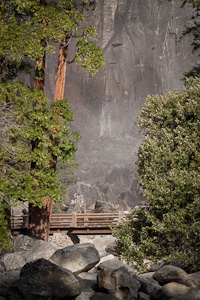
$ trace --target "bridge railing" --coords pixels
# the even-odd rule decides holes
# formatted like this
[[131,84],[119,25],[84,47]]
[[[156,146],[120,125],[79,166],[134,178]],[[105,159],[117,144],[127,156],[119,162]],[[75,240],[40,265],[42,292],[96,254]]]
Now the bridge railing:
[[116,225],[121,221],[123,216],[123,212],[111,213],[84,213],[82,214],[74,212],[73,213],[68,215],[64,214],[53,214],[51,218],[51,222],[50,225],[52,228],[59,227],[75,227],[79,228],[90,227],[108,227],[111,225]]
[[[91,228],[98,227],[107,228],[111,226],[116,226],[121,222],[126,219],[126,214],[122,211],[118,211],[120,212],[112,213],[78,213],[74,212],[70,214],[63,213],[61,214],[51,214],[50,228],[67,228]],[[12,215],[11,218],[11,229],[15,230],[25,228],[27,227],[28,216],[26,215]]]

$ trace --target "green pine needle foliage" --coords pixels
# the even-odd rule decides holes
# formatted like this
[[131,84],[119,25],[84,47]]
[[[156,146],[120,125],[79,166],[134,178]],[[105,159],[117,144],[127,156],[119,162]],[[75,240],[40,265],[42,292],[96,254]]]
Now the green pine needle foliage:
[[[100,67],[106,63],[101,48],[96,45],[94,40],[97,34],[95,30],[92,26],[84,27],[81,25],[86,18],[83,12],[81,12],[68,0],[62,0],[58,3],[51,1],[45,4],[41,4],[41,1],[35,0],[23,1],[25,0],[18,0],[16,1],[1,1],[0,20],[0,41],[0,57],[1,59],[6,57],[7,60],[17,62],[21,61],[23,57],[28,57],[38,62],[38,68],[46,52],[50,54],[54,52],[54,48],[50,44],[52,41],[60,43],[63,38],[66,38],[66,47],[72,37],[77,38],[77,51],[75,61],[80,65],[95,75]],[[82,1],[84,5],[89,5],[91,1]]]
[[[50,54],[54,52],[51,42],[61,43],[62,39],[66,41],[66,48],[72,37],[76,38],[77,44],[77,51],[75,61],[94,75],[105,62],[102,51],[95,43],[96,32],[92,26],[82,27],[86,18],[85,9],[94,8],[95,0],[82,0],[78,10],[71,0],[51,1],[29,0],[2,0],[0,12],[0,112],[0,212],[0,249],[4,241],[5,245],[10,241],[6,240],[7,228],[4,219],[4,204],[6,203],[11,206],[27,201],[35,206],[42,207],[44,198],[48,196],[55,202],[62,200],[62,190],[55,168],[51,166],[53,159],[58,158],[60,162],[68,162],[75,156],[76,144],[80,137],[78,133],[70,131],[69,123],[74,119],[67,100],[58,101],[49,105],[48,100],[41,91],[13,81],[21,69],[31,73],[32,65],[36,65],[38,80],[44,79],[43,60],[46,53]],[[32,60],[31,64],[26,62]]]
[[172,93],[166,93],[162,96],[155,95],[147,97],[145,107],[141,109],[138,116],[139,120],[139,127],[144,133],[144,140],[139,149],[137,160],[138,170],[138,180],[143,189],[143,194],[148,204],[148,208],[143,207],[135,210],[134,212],[138,217],[138,221],[129,220],[114,230],[114,234],[118,237],[118,251],[130,262],[137,261],[142,268],[144,258],[148,258],[155,262],[162,258],[169,262],[175,261],[184,264],[191,263],[194,267],[199,263],[200,251],[200,79],[196,79],[191,81],[187,81],[187,85],[184,89],[182,93],[176,91]]
[[2,203],[0,207],[0,250],[2,249],[6,250],[10,250],[12,249],[10,240],[9,240],[7,232],[7,221],[5,219],[5,208],[7,208],[7,207],[6,203]]
[[[10,199],[14,202],[23,201],[27,201],[42,208],[44,197],[51,197],[54,201],[58,201],[61,196],[59,182],[54,168],[50,168],[52,157],[56,156],[62,161],[70,160],[74,156],[76,149],[76,143],[79,139],[79,135],[76,132],[70,133],[69,122],[73,121],[73,115],[66,100],[58,101],[48,107],[48,100],[41,91],[34,89],[30,89],[20,83],[8,83],[0,85],[1,116],[5,117],[6,109],[12,112],[13,116],[13,121],[7,124],[6,134],[7,138],[0,136],[4,141],[0,149],[1,184],[0,189],[0,193],[6,199]],[[34,168],[31,168],[31,164],[34,164]]]

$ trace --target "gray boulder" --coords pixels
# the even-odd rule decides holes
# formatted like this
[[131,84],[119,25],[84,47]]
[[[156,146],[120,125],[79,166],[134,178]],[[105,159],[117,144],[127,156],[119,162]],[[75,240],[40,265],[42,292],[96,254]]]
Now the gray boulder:
[[150,300],[150,296],[142,292],[139,292],[138,295],[138,300]]
[[0,265],[1,263],[4,267],[6,271],[13,270],[20,268],[26,263],[25,257],[23,256],[23,252],[15,252],[11,253],[7,253],[3,255],[0,259]]
[[129,271],[127,267],[121,262],[115,259],[112,260],[108,261],[107,261],[100,264],[97,268],[98,285],[101,290],[105,292],[122,300],[134,300],[138,299],[138,291],[140,287],[140,283],[135,279],[133,273]]
[[97,280],[97,274],[95,273],[90,273],[84,272],[80,274],[78,275],[79,276],[75,275],[76,277],[79,281],[80,287],[81,287],[81,291],[84,291],[88,289],[91,289],[95,291],[98,289]]
[[35,239],[28,236],[26,235],[21,234],[17,235],[14,239],[13,244],[13,248],[15,252],[18,251],[18,252],[23,251],[28,251],[32,249],[30,248],[32,248],[35,241]]
[[0,276],[5,273],[5,269],[3,265],[0,264]]
[[81,292],[80,285],[78,279],[74,276],[72,272],[56,265],[49,261],[44,259],[38,259],[40,260],[33,261],[26,264],[22,269],[20,273],[20,277],[30,276],[35,279],[47,285],[51,288],[52,292],[52,299],[55,300],[60,298],[69,297],[73,297],[78,296]]
[[19,235],[15,238],[14,243],[14,252],[4,254],[0,259],[0,264],[3,265],[6,271],[11,270],[12,270],[23,267],[26,263],[39,258],[49,259],[52,255],[57,249],[57,248],[50,244],[42,240],[36,239],[23,235]]
[[82,244],[77,244],[63,248],[58,250],[51,256],[50,261],[53,263],[57,264],[57,265],[67,269],[76,274],[90,270],[93,267],[98,263],[100,259],[99,254],[94,245],[90,243],[86,243]]
[[117,298],[114,296],[99,292],[97,293],[96,293],[89,299],[92,300],[119,300],[119,298]]
[[7,300],[51,300],[52,298],[52,293],[51,288],[47,285],[35,279],[30,276],[25,276],[27,277],[22,277],[17,280],[10,285],[7,295]]
[[161,284],[165,284],[171,282],[175,282],[184,284],[187,276],[188,275],[185,271],[178,267],[171,265],[166,265],[154,273],[153,278]]
[[85,243],[89,243],[93,244],[99,253],[99,256],[102,257],[107,256],[108,254],[106,250],[107,245],[111,243],[111,241],[115,241],[117,239],[111,235],[79,235],[79,238],[80,244]]
[[142,292],[148,295],[153,298],[156,298],[157,296],[160,292],[162,287],[161,287],[159,283],[151,278],[143,278],[137,277],[137,279],[141,285],[140,292]]
[[145,279],[152,278],[153,279],[154,272],[150,272],[146,273],[143,273],[138,275],[139,278]]
[[170,282],[163,287],[161,291],[160,296],[158,299],[163,300],[199,300],[200,298],[200,289],[193,289],[182,284],[181,284],[174,282]]
[[11,284],[18,279],[20,274],[20,270],[16,270],[14,271],[10,271],[6,272],[0,276],[0,296],[6,296],[7,293]]
[[98,263],[99,264],[94,265],[96,266],[89,270],[90,273],[97,273],[97,269],[98,265],[106,261],[108,261],[116,258],[111,254],[108,255],[103,257],[102,257]]
[[[81,292],[82,293],[73,300],[90,300],[91,298],[95,293],[95,291],[93,289],[89,288],[85,290]],[[103,299],[105,300],[105,298]]]
[[116,250],[116,245],[117,247],[116,242],[116,240],[113,241],[106,246],[105,249],[106,252],[115,256],[118,256],[118,254]]
[[185,283],[187,286],[195,288],[199,288],[200,290],[200,272],[196,272],[194,273],[188,274],[186,278]]
[[52,245],[58,249],[66,247],[74,244],[72,240],[66,233],[62,232],[55,232],[57,233],[53,233],[53,236],[49,238],[51,245]]

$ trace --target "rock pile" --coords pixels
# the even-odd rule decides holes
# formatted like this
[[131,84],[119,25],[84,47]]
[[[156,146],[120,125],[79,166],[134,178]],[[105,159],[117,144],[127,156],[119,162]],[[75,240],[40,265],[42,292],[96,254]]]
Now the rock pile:
[[[117,259],[112,259],[110,254],[107,261],[105,256],[101,263],[99,254],[94,245],[90,243],[76,244],[57,250],[47,258],[48,248],[52,249],[50,244],[46,242],[46,252],[39,250],[41,258],[35,249],[36,259],[26,262],[28,253],[30,253],[30,244],[38,243],[38,241],[31,241],[27,236],[18,240],[24,240],[24,246],[20,245],[15,252],[11,253],[12,257],[13,267],[8,262],[8,253],[0,257],[0,300],[57,300],[61,299],[88,300],[174,300],[200,300],[200,272],[189,274],[180,268],[170,265],[166,265],[154,272],[144,274],[136,275],[133,269],[127,266]],[[19,258],[19,252],[24,263],[20,268],[14,260]],[[18,252],[18,255],[14,255]]]

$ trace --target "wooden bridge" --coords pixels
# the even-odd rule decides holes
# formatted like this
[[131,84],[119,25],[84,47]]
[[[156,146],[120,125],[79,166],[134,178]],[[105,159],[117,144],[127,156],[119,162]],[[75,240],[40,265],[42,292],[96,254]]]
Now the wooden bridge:
[[[71,214],[61,213],[63,214],[52,214],[50,224],[50,234],[53,234],[55,232],[66,232],[72,234],[111,234],[110,226],[116,226],[122,222],[122,221],[127,219],[127,212],[118,211],[120,212],[112,213],[78,213],[74,212]],[[14,236],[20,233],[25,234],[27,230],[27,226],[28,216],[26,215],[11,215],[11,230]]]

